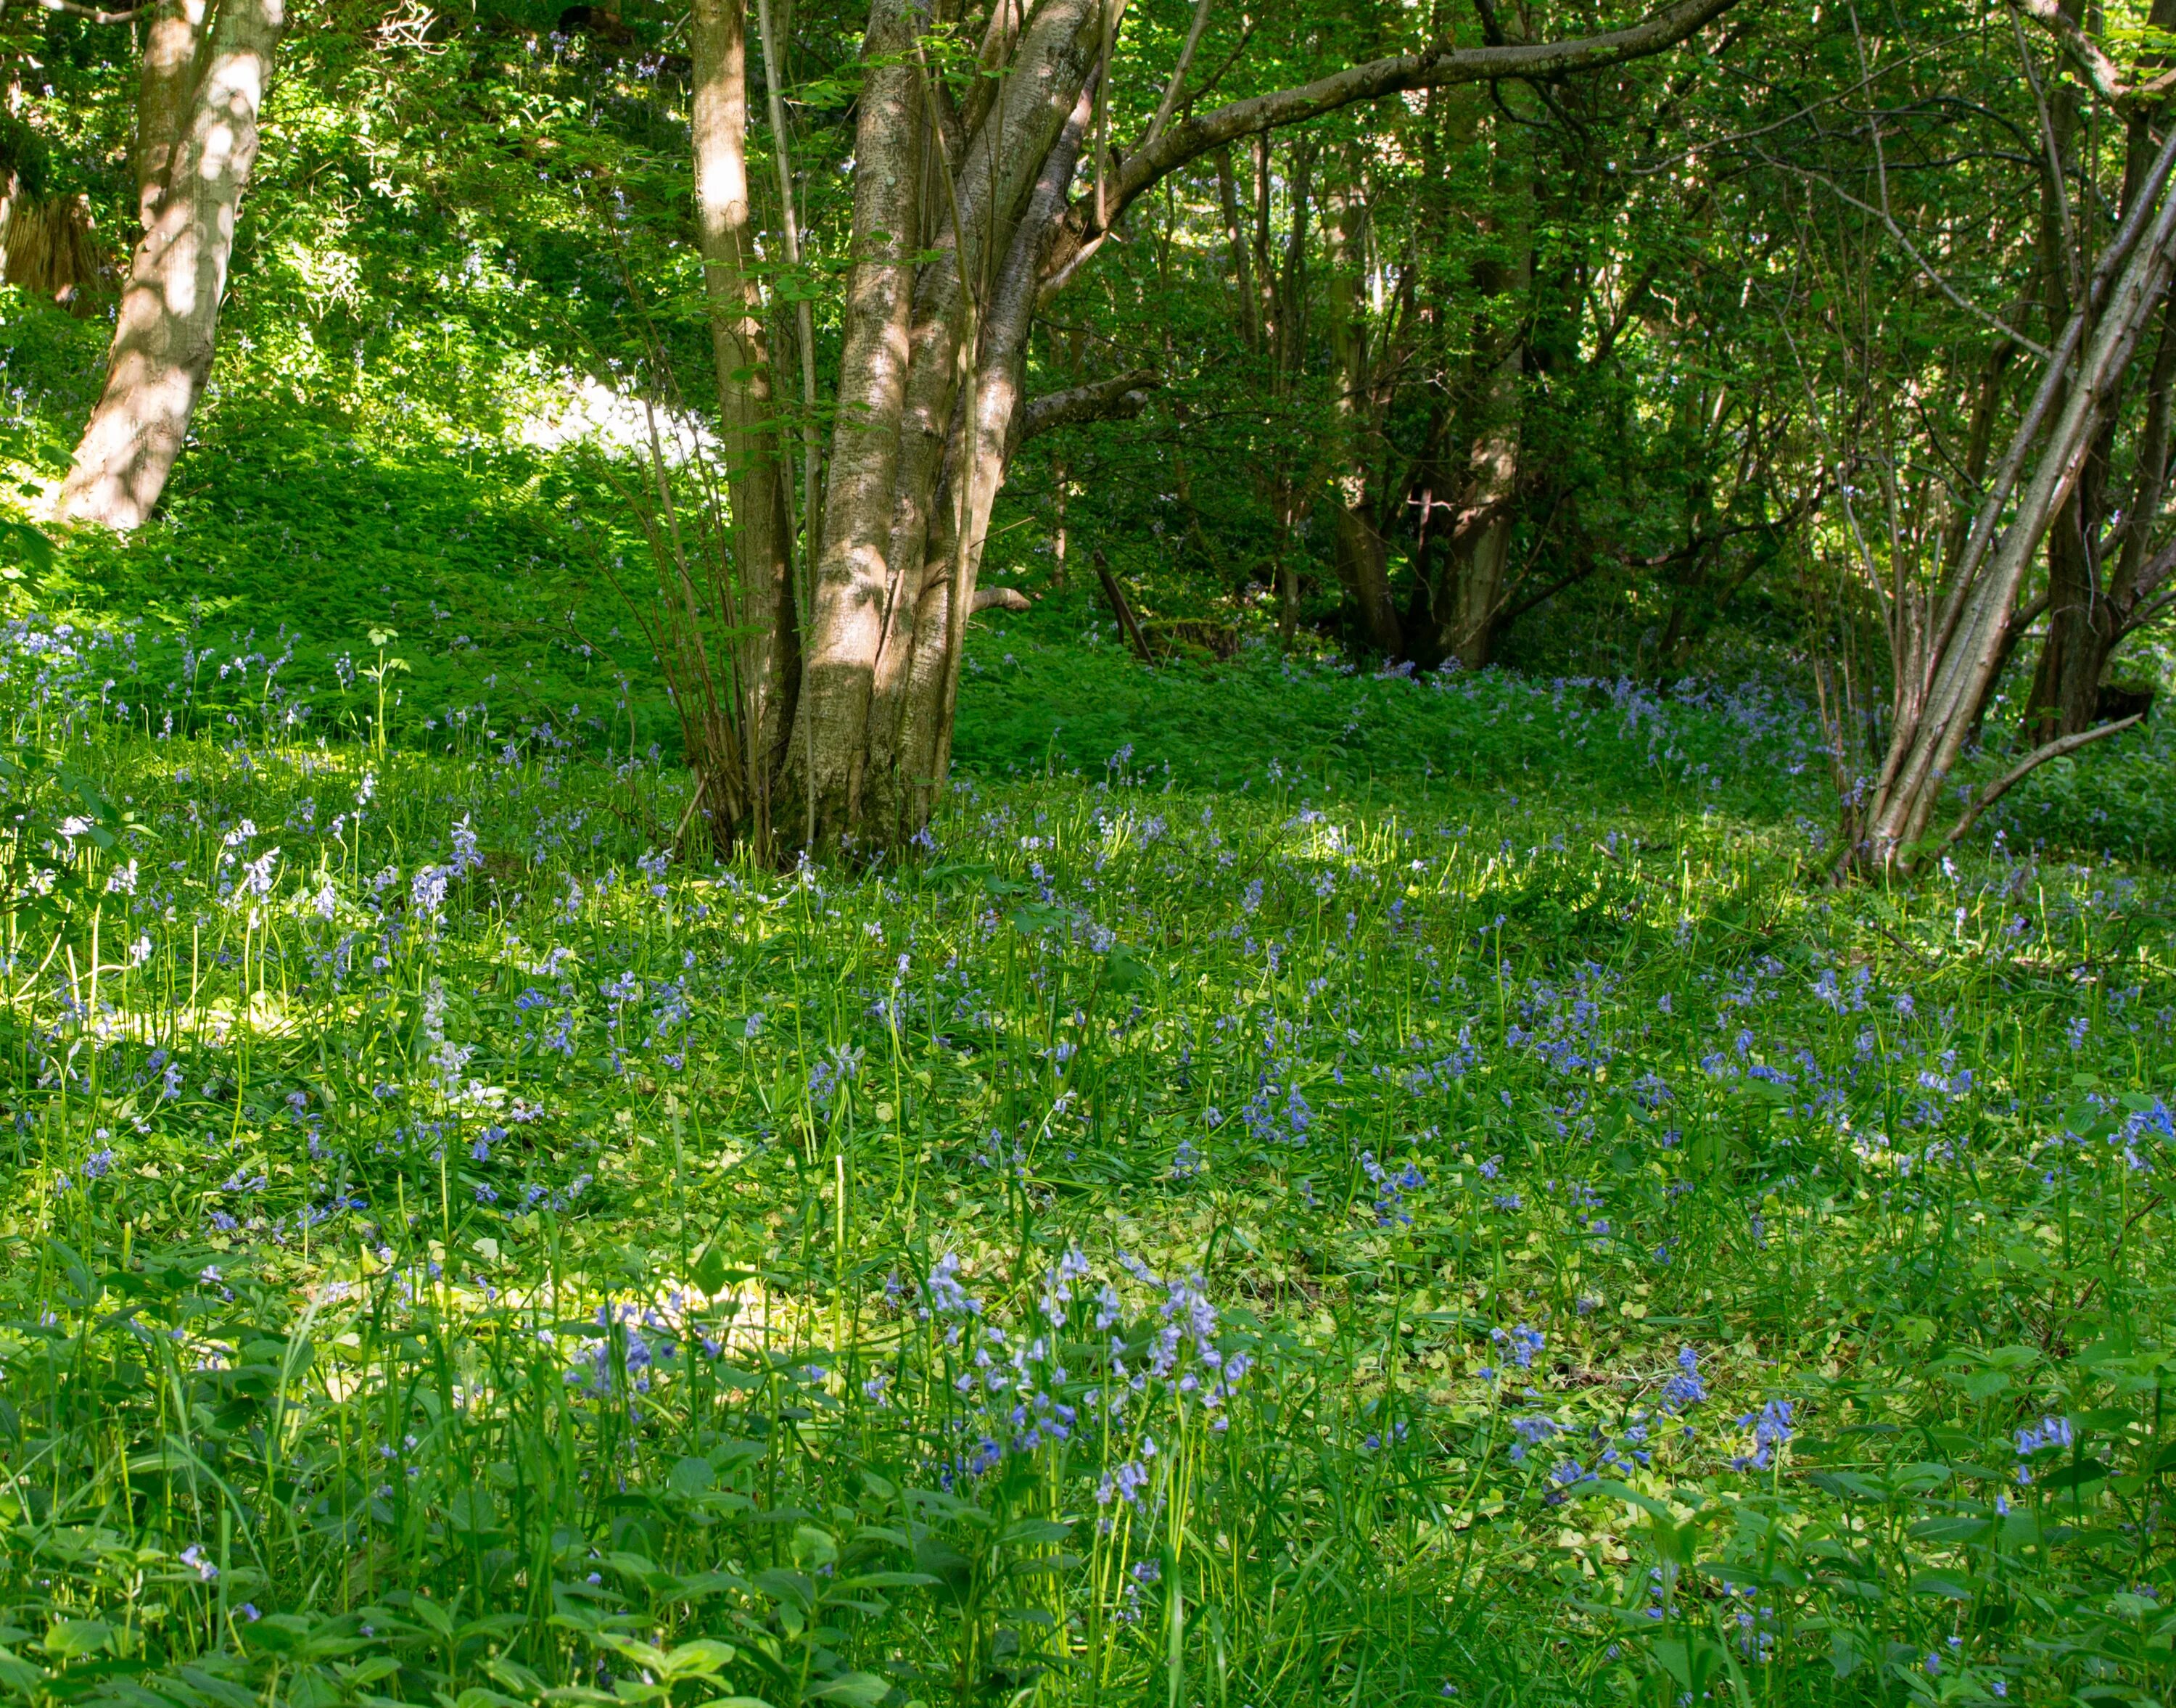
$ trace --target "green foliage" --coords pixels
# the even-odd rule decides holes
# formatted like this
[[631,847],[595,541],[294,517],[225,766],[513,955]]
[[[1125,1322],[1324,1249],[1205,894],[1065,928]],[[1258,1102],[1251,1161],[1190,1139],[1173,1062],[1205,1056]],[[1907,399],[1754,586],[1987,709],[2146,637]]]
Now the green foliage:
[[[2169,900],[2162,878],[1997,862],[1902,895],[1826,891],[1787,782],[1805,721],[1758,699],[1681,702],[1489,675],[1428,683],[1245,659],[1216,678],[1029,636],[1044,613],[985,644],[963,780],[918,864],[782,874],[671,860],[681,779],[559,751],[296,743],[275,715],[160,739],[106,704],[120,643],[19,627],[6,705],[57,758],[0,776],[16,830],[0,1167],[2,1685],[28,1701],[492,1705],[1064,1701],[1544,1702],[2064,1700],[2169,1689],[2168,1372]],[[1108,732],[1031,730],[1025,674],[1136,721],[1137,750],[1085,780],[1004,777]],[[1217,690],[1291,712],[1256,762],[1200,712]]]
[[[1148,200],[1036,345],[1037,389],[1145,364],[1167,380],[1142,421],[1036,443],[999,509],[989,563],[1043,596],[1031,614],[977,621],[949,805],[917,857],[861,871],[685,866],[669,853],[686,802],[655,670],[617,591],[633,541],[601,462],[627,440],[567,418],[705,371],[686,234],[685,68],[672,19],[561,35],[554,6],[449,22],[341,5],[295,31],[242,229],[213,391],[158,519],[126,541],[46,536],[33,518],[99,383],[106,325],[3,293],[10,621],[0,659],[5,1004],[0,1038],[0,1689],[35,1708],[784,1704],[2165,1701],[2172,1618],[2170,906],[2168,824],[2165,727],[2051,768],[1991,816],[2004,839],[1906,895],[1827,889],[1828,759],[1794,683],[1809,564],[1834,570],[1836,525],[1774,548],[1816,449],[1803,369],[1842,360],[1830,284],[1792,277],[1801,204],[1719,147],[1854,78],[1854,20],[1806,8],[1673,84],[1683,135],[1646,134],[1659,67],[1309,133],[1310,171],[1372,172],[1376,253],[1412,266],[1433,327],[1367,448],[1371,470],[1466,455],[1502,340],[1527,337],[1517,554],[1540,585],[1580,570],[1514,651],[1564,676],[1374,672],[1268,643],[1270,564],[1297,565],[1308,625],[1341,623],[1330,521],[1339,395],[1319,219],[1301,243],[1289,353],[1235,346],[1232,268],[1208,167]],[[824,370],[834,362],[857,20],[814,5],[789,44],[813,261],[771,291],[813,301]],[[128,230],[124,38],[50,14],[40,40],[57,94],[30,96],[49,182]],[[1973,158],[1921,182],[1934,213],[2023,229],[1988,141],[2030,103],[1977,19],[1918,8],[1977,108],[1936,99],[1890,116],[1929,158],[1968,124]],[[1214,9],[1196,73],[1239,96],[1413,40],[1414,8]],[[1978,348],[1885,250],[1863,284],[1929,388]],[[1193,7],[1131,8],[1119,101],[1152,109]],[[1080,585],[1102,547],[1178,655],[1145,670]],[[1672,623],[1760,666],[1679,686]],[[1270,238],[1291,237],[1300,139],[1276,139]],[[1047,572],[1061,478],[1074,533],[1069,590]],[[1974,286],[2007,303],[2023,251],[2008,239]],[[1413,570],[1401,498],[1391,564]]]

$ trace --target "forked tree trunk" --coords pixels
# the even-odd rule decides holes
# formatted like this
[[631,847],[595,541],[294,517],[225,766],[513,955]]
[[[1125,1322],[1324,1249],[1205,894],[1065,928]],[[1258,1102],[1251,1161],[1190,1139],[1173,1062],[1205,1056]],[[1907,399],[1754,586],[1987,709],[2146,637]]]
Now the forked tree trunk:
[[[1053,159],[1063,134],[1076,154],[1101,19],[1095,0],[1051,0],[1028,18],[1006,75],[956,160],[938,133],[913,30],[918,14],[901,0],[879,0],[873,8],[856,148],[855,254],[840,363],[839,407],[801,704],[787,760],[790,796],[813,797],[813,843],[891,845],[915,834],[927,817],[948,752],[961,625],[992,503],[1003,475],[1046,237],[1063,208],[1074,161]],[[925,206],[919,193],[933,160],[941,205]],[[937,257],[916,275],[917,234]]]
[[[2161,308],[2176,261],[2176,194],[2166,193],[2176,142],[2173,135],[2103,262],[2103,272],[2075,313],[1983,503],[1939,611],[1913,656],[1900,661],[1897,700],[1889,750],[1869,802],[1863,835],[1851,838],[1845,864],[1908,869],[1923,857],[1934,810],[1989,689],[2023,579],[2055,519],[2067,503],[2121,391],[2124,372],[2143,330]],[[2010,773],[2004,786],[2022,775],[2036,756],[2052,757],[2052,742]],[[1997,526],[2014,493],[2016,498],[2006,528]]]
[[781,828],[798,816],[801,842],[819,851],[895,847],[925,824],[948,766],[965,628],[992,508],[1015,449],[1027,337],[1042,297],[1074,276],[1134,199],[1170,171],[1242,139],[1401,90],[1617,64],[1667,48],[1726,10],[1733,0],[1683,0],[1634,27],[1575,41],[1473,49],[1443,46],[1368,63],[1313,84],[1173,120],[1128,155],[1114,146],[1098,163],[1094,191],[1066,205],[1118,8],[1113,0],[1050,0],[993,8],[971,92],[955,106],[942,99],[917,35],[928,14],[911,0],[872,0],[858,109],[851,253],[831,456],[792,731],[774,790]]
[[260,106],[286,19],[285,0],[225,0],[213,29],[205,68],[188,105],[188,122],[168,166],[166,188],[134,256],[119,307],[106,382],[62,488],[58,509],[63,519],[95,521],[121,530],[140,525],[156,503],[181,449],[210,367],[240,203],[258,152]]

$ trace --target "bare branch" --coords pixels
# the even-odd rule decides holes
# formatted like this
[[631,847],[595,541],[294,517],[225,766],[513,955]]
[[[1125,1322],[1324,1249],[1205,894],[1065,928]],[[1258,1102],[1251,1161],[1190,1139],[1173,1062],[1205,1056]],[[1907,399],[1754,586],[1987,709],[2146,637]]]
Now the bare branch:
[[1978,796],[1944,839],[1938,851],[1945,851],[1968,833],[1981,816],[2013,786],[2041,765],[2141,723],[2145,715],[2141,713],[2091,729],[2054,740],[2033,750]]
[[1444,42],[1421,51],[1367,62],[1310,83],[1231,103],[1170,125],[1156,141],[1124,161],[1099,208],[1077,207],[1074,215],[1082,240],[1118,221],[1130,204],[1161,178],[1200,156],[1248,134],[1298,124],[1352,105],[1408,90],[1500,79],[1539,79],[1626,63],[1665,51],[1689,38],[1732,8],[1737,0],[1678,0],[1632,26],[1565,41],[1460,48]]
[[1129,418],[1138,414],[1145,403],[1147,390],[1161,383],[1161,376],[1151,370],[1140,370],[1038,397],[1025,402],[1017,443],[1024,443],[1046,432],[1088,421]]
[[141,5],[123,11],[110,12],[77,3],[77,0],[35,0],[37,6],[43,10],[84,19],[91,23],[101,24],[117,24],[132,23],[153,8],[151,5]]

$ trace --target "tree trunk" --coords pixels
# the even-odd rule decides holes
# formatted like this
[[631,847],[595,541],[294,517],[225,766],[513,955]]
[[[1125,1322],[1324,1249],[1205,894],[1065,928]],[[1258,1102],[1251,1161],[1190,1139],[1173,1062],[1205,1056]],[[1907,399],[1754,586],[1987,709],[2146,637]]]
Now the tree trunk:
[[2075,492],[2050,529],[2047,553],[2048,573],[2047,630],[2022,719],[2024,737],[2032,745],[2085,730],[2093,723],[2098,684],[2108,655],[2118,638],[2116,606],[2102,585],[2102,567],[2093,562],[2085,517],[2098,510]]
[[139,226],[149,232],[169,187],[171,170],[188,132],[205,40],[206,0],[166,0],[155,11],[146,33],[139,80],[132,161],[135,176]]
[[2021,721],[2025,738],[2033,744],[2085,732],[2098,720],[2101,686],[2114,650],[2135,627],[2167,569],[2147,560],[2152,526],[2160,512],[2169,450],[2172,389],[2176,389],[2176,300],[2163,304],[2160,340],[2146,386],[2146,413],[2133,454],[2134,473],[2128,503],[2111,539],[2096,538],[2107,502],[2100,489],[2110,446],[2105,432],[2101,454],[2089,463],[2075,494],[2051,530],[2048,545],[2048,628]]
[[81,312],[87,312],[100,269],[94,223],[87,198],[81,193],[41,197],[26,196],[12,181],[0,190],[0,280]]
[[1333,522],[1333,562],[1352,614],[1354,638],[1390,659],[1404,656],[1406,644],[1388,580],[1388,545],[1375,521],[1378,495],[1373,489],[1373,454],[1379,430],[1371,362],[1368,303],[1362,275],[1366,216],[1363,194],[1357,185],[1346,182],[1333,185],[1325,199],[1331,269],[1332,346],[1339,378],[1336,411],[1338,466],[1333,480],[1338,503]]
[[1053,589],[1062,595],[1067,589],[1069,540],[1067,521],[1072,469],[1069,459],[1062,454],[1053,460],[1053,525],[1051,543]]
[[[692,122],[699,247],[703,261],[735,552],[715,596],[729,609],[735,658],[733,717],[710,720],[705,752],[688,758],[709,787],[713,841],[721,848],[742,835],[768,848],[776,813],[790,811],[792,802],[774,801],[770,785],[780,769],[798,676],[799,648],[791,569],[788,484],[775,405],[770,359],[756,280],[747,159],[747,10],[745,0],[696,0],[691,19],[690,45],[694,84]],[[737,752],[709,751],[722,741],[734,743]]]
[[157,501],[183,443],[210,366],[241,199],[258,152],[260,104],[286,19],[285,0],[225,0],[211,34],[205,70],[189,104],[188,122],[168,169],[166,191],[138,247],[120,305],[105,389],[79,446],[59,498],[60,516],[128,530],[143,523]]
[[[955,107],[935,82],[917,35],[930,16],[915,0],[872,0],[857,122],[851,258],[830,465],[813,598],[806,613],[801,688],[775,795],[801,808],[801,841],[812,850],[885,849],[922,830],[949,764],[965,624],[992,508],[1014,449],[1027,335],[1042,297],[1063,287],[1138,195],[1174,169],[1239,139],[1402,90],[1618,64],[1681,41],[1728,7],[1732,0],[1683,0],[1638,25],[1573,42],[1471,49],[1446,46],[1378,61],[1306,86],[1176,120],[1130,155],[1099,151],[1095,194],[1066,204],[1107,50],[1112,0],[1043,0],[1036,7],[995,8],[971,95]],[[1265,301],[1261,334],[1289,366],[1303,350],[1305,193],[1294,189],[1295,240],[1281,301]],[[1256,150],[1258,206],[1268,192],[1266,140]],[[1271,282],[1263,241],[1254,256],[1258,292]],[[1297,150],[1303,177],[1311,148]]]
[[[2160,309],[2176,259],[2176,195],[2164,193],[2176,158],[2173,136],[2102,262],[2113,278],[2104,293],[2091,288],[2070,323],[1976,519],[1962,558],[1922,645],[1900,661],[1896,711],[1890,748],[1871,799],[1863,842],[1854,838],[1846,862],[1909,869],[1920,857],[1932,815],[1990,684],[2022,579],[2054,519],[2069,501],[2119,394],[2126,367],[2144,327]],[[2017,499],[2008,526],[1997,534],[1996,525],[2014,491]],[[2018,483],[2037,446],[2037,460],[2021,488]],[[2085,318],[2096,308],[2099,316],[2088,337]]]
[[[878,0],[873,10],[856,147],[855,263],[840,360],[839,411],[802,702],[787,766],[814,804],[808,840],[819,847],[904,840],[925,820],[946,762],[960,630],[990,509],[1004,469],[1047,235],[1062,209],[1084,127],[1100,8],[1090,0],[1054,0],[1029,18],[1003,88],[957,164],[944,157],[919,69],[915,11],[900,0]],[[934,165],[941,206],[922,207],[920,188]],[[936,257],[916,278],[917,233]]]
[[1515,345],[1498,362],[1487,394],[1483,428],[1471,453],[1466,498],[1449,542],[1434,607],[1439,631],[1439,652],[1468,669],[1483,668],[1492,661],[1499,619],[1503,609],[1519,466],[1520,405],[1523,373],[1523,345]]
[[[2116,453],[2115,407],[2112,406],[2074,492],[2050,531],[2048,546],[2047,629],[2021,719],[2021,732],[2031,744],[2086,732],[2097,721],[2101,683],[2113,653],[2131,628],[2139,604],[2152,590],[2139,585],[2167,472],[2171,381],[2176,378],[2176,325],[2164,306],[2160,340],[2146,383],[2145,415],[2134,453],[2129,492],[2111,493],[2110,473]],[[2075,92],[2065,83],[2049,101],[2041,236],[2045,295],[2069,307],[2075,280],[2086,263],[2056,170],[2069,158],[2077,123]],[[2128,119],[2120,209],[2129,213],[2151,179],[2155,157],[2153,127],[2166,117],[2163,102],[2157,108],[2135,107]],[[2164,34],[2176,24],[2176,0],[2153,0],[2147,19],[2152,30]],[[2140,68],[2166,63],[2165,54],[2149,53]],[[2110,499],[2122,507],[2119,519],[2109,516]]]

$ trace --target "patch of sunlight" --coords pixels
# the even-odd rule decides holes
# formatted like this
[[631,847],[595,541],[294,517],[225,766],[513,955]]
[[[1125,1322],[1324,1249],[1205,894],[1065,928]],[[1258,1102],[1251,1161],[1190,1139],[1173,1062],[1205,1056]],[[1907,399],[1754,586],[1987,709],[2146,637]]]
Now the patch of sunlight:
[[512,423],[514,437],[521,443],[551,452],[581,443],[624,454],[646,454],[653,429],[667,462],[677,466],[697,454],[715,455],[717,440],[706,425],[693,415],[651,405],[641,398],[622,392],[592,377],[569,377],[558,397],[545,395]]

